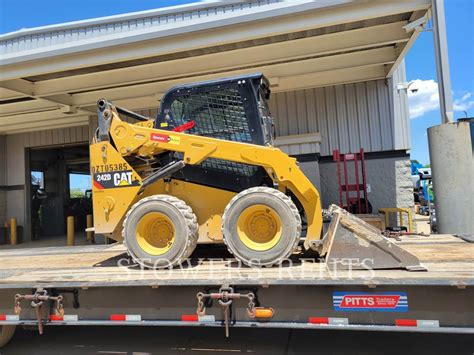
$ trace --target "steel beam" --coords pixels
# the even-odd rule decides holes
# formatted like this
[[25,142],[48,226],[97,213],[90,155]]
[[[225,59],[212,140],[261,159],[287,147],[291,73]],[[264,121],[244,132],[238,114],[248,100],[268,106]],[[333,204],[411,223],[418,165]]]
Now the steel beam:
[[392,23],[310,37],[288,41],[221,52],[143,65],[55,79],[40,81],[35,84],[35,95],[42,96],[98,89],[144,82],[159,81],[176,77],[186,76],[190,77],[204,74],[210,72],[235,70],[237,68],[254,67],[305,59],[370,49],[375,47],[388,46],[404,43],[410,39],[410,35],[402,29],[407,24],[406,20]]
[[[35,83],[22,79],[14,79],[16,80],[0,81],[0,87],[17,93],[26,97],[32,98],[39,103],[43,103],[43,110],[59,108],[65,113],[76,113],[78,109],[71,105],[71,99],[69,94],[52,95],[47,97],[38,97],[35,93]],[[19,113],[11,109],[12,105],[21,111],[22,102],[16,102],[5,107],[7,112],[11,114]],[[4,109],[4,105],[0,105],[0,116],[5,115]],[[29,105],[33,105],[32,101],[27,101]],[[53,105],[44,105],[44,102],[49,103]]]
[[450,73],[449,68],[448,48],[446,31],[446,27],[444,7],[444,0],[432,0],[433,24],[433,32],[435,55],[437,71],[438,86],[440,106],[441,115],[443,124],[453,122],[454,118],[453,109],[453,103]]
[[[152,96],[154,101],[153,107],[157,106],[161,95],[156,95],[164,92],[174,85],[196,81],[216,79],[225,75],[238,75],[258,71],[264,72],[269,78],[281,78],[282,82],[272,89],[276,91],[288,90],[308,87],[308,84],[300,84],[307,81],[317,73],[322,81],[312,80],[315,86],[324,86],[347,82],[373,79],[373,72],[369,69],[365,77],[362,68],[367,67],[378,66],[382,67],[394,63],[396,59],[393,47],[387,47],[377,48],[329,56],[263,66],[259,66],[231,71],[218,72],[214,71],[192,77],[184,76],[178,79],[174,77],[141,84],[123,84],[119,87],[108,88],[101,90],[93,90],[67,96],[70,106],[80,108],[84,111],[93,112],[89,107],[94,106],[98,98],[106,97],[112,100],[121,100]],[[49,104],[38,102],[13,103],[0,106],[0,116],[20,114],[26,114],[35,110],[52,110],[58,108],[59,100],[64,94],[52,96],[46,96],[41,98],[52,102]],[[344,73],[351,72],[351,68],[357,71],[357,80],[351,80],[350,74],[347,78],[337,74],[344,69]],[[109,73],[110,77],[115,77],[115,73]],[[290,77],[295,77],[292,81]]]
[[[353,68],[349,68],[326,72],[305,74],[293,77],[269,77],[270,83],[278,82],[278,85],[272,86],[272,92],[274,93],[311,88],[321,87],[340,84],[345,84],[381,79],[385,78],[385,68],[381,65]],[[155,109],[159,107],[159,98],[165,93],[160,91],[159,93],[151,95],[138,97],[132,97],[114,100],[114,103],[132,109]]]
[[[204,80],[209,80],[218,78],[224,75],[238,75],[258,71],[265,73],[267,77],[271,78],[276,77],[281,78],[286,77],[309,76],[315,73],[321,74],[326,73],[330,74],[334,71],[345,69],[349,70],[367,66],[377,65],[382,66],[395,62],[395,55],[392,48],[381,48],[372,50],[327,57],[306,60],[265,66],[261,66],[221,73],[202,75],[194,77],[187,77],[156,82],[114,88],[87,92],[72,95],[72,105],[80,107],[90,105],[96,102],[97,97],[109,97],[113,100],[117,100],[154,95],[157,93],[164,92],[174,85]],[[323,85],[330,85],[343,82],[341,77],[334,80],[326,80]],[[372,76],[368,75],[366,80],[370,80]],[[291,90],[291,87],[285,87],[285,90]],[[279,87],[283,87],[280,81]],[[327,75],[328,79],[331,75]]]
[[81,120],[77,119],[73,121],[67,120],[56,120],[48,121],[43,124],[37,125],[39,124],[29,125],[23,125],[20,127],[13,127],[13,129],[8,128],[0,128],[0,133],[3,134],[9,135],[28,132],[34,132],[39,130],[43,130],[65,128],[73,127],[88,126],[88,116],[82,116]]
[[32,125],[32,126],[36,124],[41,125],[42,122],[46,123],[53,119],[66,118],[70,120],[78,117],[82,117],[89,114],[82,113],[76,114],[64,114],[59,108],[54,110],[37,112],[8,117],[0,117],[0,131],[5,127],[13,127],[24,125]]
[[12,100],[24,97],[24,95],[14,91],[0,87],[0,101],[8,100]]
[[[427,11],[424,15],[416,19],[411,19],[410,23],[403,27],[407,33],[411,33],[409,40],[406,42],[399,43],[396,45],[397,57],[396,61],[390,68],[387,72],[387,78],[390,78],[403,60],[408,52],[411,48],[422,31],[425,25],[429,18],[429,12]],[[411,27],[414,23],[415,27]]]
[[[271,88],[274,93],[279,92],[334,85],[345,83],[351,83],[363,81],[381,79],[385,77],[385,70],[383,64],[370,64],[356,67],[343,68],[319,72],[305,73],[279,77],[275,76],[270,77],[270,82],[278,82],[278,85]],[[154,109],[159,107],[159,100],[165,91],[174,85],[188,82],[190,78],[185,78],[177,81],[153,83],[93,92],[73,95],[74,105],[84,107],[88,110],[92,110],[98,97],[105,97],[109,98],[119,105],[132,109],[143,109],[150,108]],[[58,119],[68,117],[58,107],[54,107],[50,110],[41,112],[33,112],[10,116],[0,116],[0,130],[3,121],[5,125],[10,122],[16,123]],[[220,76],[219,75],[213,75],[210,77],[200,77],[201,81]],[[79,114],[76,116],[83,116]]]

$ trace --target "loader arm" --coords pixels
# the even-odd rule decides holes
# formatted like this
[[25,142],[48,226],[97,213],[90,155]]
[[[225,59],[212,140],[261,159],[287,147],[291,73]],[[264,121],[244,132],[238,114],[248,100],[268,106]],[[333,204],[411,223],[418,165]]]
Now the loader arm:
[[[209,158],[213,158],[263,167],[280,190],[290,190],[301,204],[306,215],[308,227],[304,248],[309,248],[312,242],[321,239],[322,220],[321,203],[318,191],[300,169],[295,160],[277,148],[223,140],[153,128],[153,120],[146,121],[138,117],[142,122],[132,124],[121,120],[114,106],[109,105],[99,116],[99,132],[91,147],[91,169],[94,176],[94,209],[95,231],[99,233],[113,233],[140,192],[140,188],[143,183],[142,178],[124,158],[134,156],[146,159],[167,151],[182,153],[184,163],[188,165],[197,165]],[[103,178],[108,179],[103,184],[97,180],[99,173],[99,181]],[[123,190],[118,187],[128,187]]]

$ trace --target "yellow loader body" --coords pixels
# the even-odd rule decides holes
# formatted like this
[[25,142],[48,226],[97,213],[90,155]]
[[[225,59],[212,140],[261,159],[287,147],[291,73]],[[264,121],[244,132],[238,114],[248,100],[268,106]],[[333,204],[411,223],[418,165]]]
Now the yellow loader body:
[[93,178],[93,200],[95,233],[109,234],[112,239],[120,241],[121,223],[131,205],[141,198],[158,193],[166,193],[180,197],[192,207],[199,223],[199,240],[212,242],[222,240],[219,222],[225,207],[235,193],[195,184],[177,181],[155,183],[142,190],[143,178],[125,159],[134,155],[146,158],[152,157],[165,151],[171,151],[184,154],[183,163],[192,165],[199,164],[209,158],[214,158],[264,167],[281,192],[287,190],[294,194],[303,207],[306,215],[308,226],[305,244],[307,248],[310,242],[321,238],[322,216],[319,193],[297,165],[296,159],[292,158],[277,148],[228,141],[152,128],[152,122],[132,124],[121,120],[117,112],[110,110],[110,141],[93,142],[90,147],[91,171]]

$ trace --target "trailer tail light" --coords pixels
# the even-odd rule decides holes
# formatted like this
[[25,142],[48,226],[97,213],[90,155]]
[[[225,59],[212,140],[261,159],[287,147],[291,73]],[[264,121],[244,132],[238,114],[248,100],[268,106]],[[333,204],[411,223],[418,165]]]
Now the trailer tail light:
[[325,317],[310,317],[309,316],[308,323],[313,324],[329,324],[329,318]]
[[181,321],[186,322],[204,322],[202,323],[209,322],[215,322],[215,316],[213,315],[207,315],[199,316],[196,314],[191,314],[187,315],[182,315],[181,317]]
[[255,318],[260,319],[268,319],[273,318],[274,314],[274,310],[271,308],[257,307],[259,308],[255,308]]
[[416,327],[417,325],[417,321],[414,319],[396,319],[395,321],[395,325],[398,326],[412,327]]
[[133,315],[119,314],[115,314],[110,316],[110,320],[113,321],[124,321],[139,322],[143,319],[141,319],[141,315]]
[[199,318],[197,314],[192,314],[190,315],[182,315],[181,317],[181,321],[188,322],[196,322],[200,319]]
[[312,324],[327,325],[348,325],[349,323],[348,318],[342,318],[322,317],[309,317],[308,319],[308,323]]
[[10,315],[0,314],[0,321],[19,321],[19,315]]
[[438,328],[439,326],[439,321],[437,320],[426,320],[406,319],[396,319],[395,321],[395,325],[397,326],[412,327],[423,327]]

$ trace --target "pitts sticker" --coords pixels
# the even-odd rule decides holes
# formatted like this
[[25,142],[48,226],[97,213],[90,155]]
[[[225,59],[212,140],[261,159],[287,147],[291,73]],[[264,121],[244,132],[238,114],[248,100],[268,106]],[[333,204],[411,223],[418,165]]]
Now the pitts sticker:
[[101,189],[117,188],[135,186],[140,186],[140,182],[132,177],[133,173],[132,170],[122,170],[124,171],[108,172],[94,174],[94,182],[93,180],[94,187],[100,190]]
[[375,293],[352,292],[333,292],[333,306],[336,311],[365,311],[394,312],[408,312],[408,301],[406,293],[402,292],[382,293],[373,294]]

